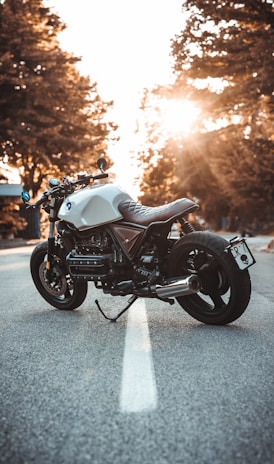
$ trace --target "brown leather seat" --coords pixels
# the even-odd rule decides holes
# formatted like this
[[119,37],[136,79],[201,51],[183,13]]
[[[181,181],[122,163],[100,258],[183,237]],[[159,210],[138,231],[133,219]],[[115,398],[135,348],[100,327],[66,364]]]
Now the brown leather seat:
[[138,203],[133,200],[127,200],[123,201],[119,204],[118,208],[123,217],[126,221],[141,225],[148,226],[150,223],[155,222],[167,221],[173,219],[175,219],[185,214],[192,212],[198,208],[198,205],[192,201],[186,198],[182,198],[170,203],[156,207],[150,207],[144,206]]

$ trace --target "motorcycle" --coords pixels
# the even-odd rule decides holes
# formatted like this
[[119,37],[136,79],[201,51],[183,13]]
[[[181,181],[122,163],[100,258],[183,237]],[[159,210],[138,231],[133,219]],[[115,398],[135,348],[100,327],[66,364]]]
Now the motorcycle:
[[[111,296],[128,296],[127,305],[114,317],[109,317],[96,299],[96,305],[105,318],[115,322],[139,298],[155,298],[170,304],[176,301],[193,318],[206,324],[221,325],[233,322],[243,314],[249,303],[251,292],[251,282],[248,268],[256,262],[244,238],[235,237],[229,241],[222,237],[207,231],[196,231],[188,219],[188,215],[198,210],[198,204],[187,198],[178,199],[170,203],[155,207],[148,207],[134,201],[128,193],[115,184],[95,182],[107,178],[105,158],[100,158],[97,162],[99,174],[82,174],[74,181],[66,177],[61,181],[54,178],[49,179],[49,190],[45,191],[37,202],[30,204],[30,196],[28,192],[22,192],[22,198],[27,208],[35,209],[41,206],[48,215],[49,223],[48,240],[39,243],[33,250],[30,261],[30,268],[33,281],[38,291],[44,299],[54,307],[61,310],[73,310],[80,306],[86,298],[89,281],[93,282],[96,288]],[[176,226],[180,225],[180,233],[173,233]]]

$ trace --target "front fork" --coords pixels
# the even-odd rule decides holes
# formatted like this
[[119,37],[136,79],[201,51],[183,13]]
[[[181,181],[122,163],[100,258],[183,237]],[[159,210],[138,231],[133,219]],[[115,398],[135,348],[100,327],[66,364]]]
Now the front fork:
[[50,202],[50,210],[49,219],[50,223],[48,239],[48,252],[46,266],[46,276],[47,280],[52,280],[50,279],[51,275],[51,272],[53,265],[55,253],[54,254],[55,248],[55,219],[56,221],[55,212],[55,198],[53,198]]

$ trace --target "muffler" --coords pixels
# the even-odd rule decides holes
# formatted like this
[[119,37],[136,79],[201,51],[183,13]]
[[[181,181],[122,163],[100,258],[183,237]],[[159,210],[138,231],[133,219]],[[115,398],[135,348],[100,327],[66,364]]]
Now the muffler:
[[201,286],[200,280],[198,276],[192,275],[182,277],[178,277],[178,279],[173,278],[166,281],[164,285],[156,285],[153,289],[156,293],[158,297],[163,298],[176,297],[188,295],[196,293],[200,290]]

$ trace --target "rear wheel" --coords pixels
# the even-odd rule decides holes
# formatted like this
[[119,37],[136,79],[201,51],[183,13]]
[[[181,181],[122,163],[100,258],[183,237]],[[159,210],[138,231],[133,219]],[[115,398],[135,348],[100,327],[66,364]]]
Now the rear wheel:
[[248,270],[240,271],[232,256],[224,250],[228,246],[228,242],[223,238],[208,232],[194,232],[185,236],[178,242],[174,246],[170,254],[169,267],[169,277],[188,275],[192,274],[198,276],[201,282],[201,290],[196,294],[189,295],[178,297],[177,300],[182,307],[194,318],[207,324],[223,325],[232,322],[241,316],[249,303],[251,291],[251,284]]
[[87,282],[81,281],[74,282],[71,277],[67,272],[60,253],[55,255],[50,277],[49,280],[47,277],[46,264],[48,248],[47,242],[41,242],[33,251],[30,263],[31,273],[35,286],[43,298],[50,304],[58,309],[72,310],[80,306],[86,298],[87,290]]

